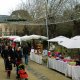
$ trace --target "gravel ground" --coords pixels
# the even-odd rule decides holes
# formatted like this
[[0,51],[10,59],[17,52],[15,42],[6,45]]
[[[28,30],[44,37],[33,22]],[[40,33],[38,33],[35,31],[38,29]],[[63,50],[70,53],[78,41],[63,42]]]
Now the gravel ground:
[[[0,80],[8,80],[6,75],[6,71],[5,71],[3,59],[0,57]],[[15,77],[15,70],[14,69],[16,68],[13,68],[11,76],[11,79],[9,80],[16,80]]]
[[60,73],[51,69],[47,68],[47,67],[36,63],[32,61],[30,61],[28,66],[28,70],[30,73],[31,71],[33,75],[34,73],[34,77],[35,75],[38,79],[39,80],[71,80],[71,79]]
[[[7,79],[6,73],[4,67],[4,62],[2,58],[0,56],[0,80],[17,80],[16,77],[16,67],[13,67],[13,69],[11,73],[11,78],[9,79]],[[29,76],[29,80],[38,80],[38,79],[35,75],[34,77],[34,73],[33,75],[32,72],[27,71],[27,72]],[[27,66],[26,65],[26,67],[27,67]]]

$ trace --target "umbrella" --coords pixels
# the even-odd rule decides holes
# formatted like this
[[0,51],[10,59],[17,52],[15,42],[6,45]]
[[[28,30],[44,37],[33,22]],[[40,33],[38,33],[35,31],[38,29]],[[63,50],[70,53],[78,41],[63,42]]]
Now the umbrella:
[[62,42],[66,40],[68,40],[70,39],[64,36],[60,36],[47,40],[50,42]]
[[64,41],[58,44],[61,45],[69,49],[78,48],[80,48],[80,40],[75,40],[72,39]]

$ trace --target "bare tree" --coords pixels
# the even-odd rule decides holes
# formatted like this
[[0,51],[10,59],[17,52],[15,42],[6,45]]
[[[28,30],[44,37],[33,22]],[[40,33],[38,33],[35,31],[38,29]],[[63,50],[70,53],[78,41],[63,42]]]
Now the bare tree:
[[[47,6],[47,10],[48,24],[50,28],[49,27],[50,31],[50,32],[54,32],[50,34],[55,34],[56,28],[58,23],[64,23],[65,25],[65,22],[71,21],[75,19],[77,19],[79,18],[75,16],[78,14],[79,14],[78,11],[75,10],[75,6],[79,3],[78,2],[77,0],[47,0],[48,1]],[[28,11],[31,15],[33,17],[33,21],[36,21],[37,23],[41,23],[40,22],[44,24],[46,24],[42,22],[45,22],[46,12],[46,0],[30,0],[26,0],[26,2],[23,2],[23,0],[22,1],[21,7],[20,5],[19,9],[20,8],[27,10],[28,10]],[[53,27],[50,27],[51,26]]]
[[74,11],[74,7],[75,7],[77,3],[78,5],[78,1],[76,0],[25,0],[25,3],[24,0],[20,0],[23,2],[20,4],[19,4],[18,8],[21,9],[27,10],[32,16],[33,18],[37,20],[43,18],[47,17],[46,16],[46,1],[48,1],[47,6],[47,11],[48,17],[53,16],[54,18],[53,17],[54,21],[53,19],[52,23],[63,21],[68,19],[66,18],[67,19],[63,18],[62,19],[62,15],[64,18],[63,14],[65,10],[66,11],[66,10],[71,12],[66,12],[66,15],[65,17],[69,16],[67,17],[69,17],[73,15],[74,13],[76,16],[76,12]]

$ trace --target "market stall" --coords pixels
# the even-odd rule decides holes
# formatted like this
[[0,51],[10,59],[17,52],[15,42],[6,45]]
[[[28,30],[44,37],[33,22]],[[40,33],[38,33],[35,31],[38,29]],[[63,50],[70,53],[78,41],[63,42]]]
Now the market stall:
[[[79,58],[80,55],[79,55],[76,53],[78,56],[77,58],[72,57],[74,58],[70,57],[72,56],[68,56],[66,57],[61,54],[61,53],[54,51],[53,54],[54,52],[54,56],[51,54],[48,58],[48,62],[47,66],[52,69],[53,69],[62,73],[66,76],[70,77],[74,80],[80,80],[80,56]],[[58,40],[54,38],[54,39],[48,41],[51,42],[49,41],[54,42],[58,42],[58,45],[60,45],[64,47],[68,50],[71,50],[72,52],[72,49],[77,51],[78,49],[79,51],[80,45],[80,36],[75,36],[77,37],[74,37],[70,39],[66,39],[63,41],[59,41],[62,39],[63,40],[61,36],[60,40],[58,37]]]
[[52,69],[56,70],[64,74],[65,74],[67,67],[67,63],[60,60],[56,60],[55,58],[48,58],[48,67]]
[[72,66],[68,64],[67,63],[67,68],[65,74],[67,76],[71,77],[72,79],[73,80],[80,80],[80,66]]
[[30,58],[31,60],[36,62],[37,63],[42,64],[42,55],[38,54],[35,54],[34,49],[32,49],[30,53]]
[[[34,42],[33,46],[32,44],[33,48],[32,50],[31,48],[30,57],[31,60],[36,62],[37,63],[42,64],[43,62],[42,58],[43,60],[43,49],[44,51],[43,46],[44,45],[41,40],[46,40],[47,38],[48,37],[37,35],[32,35],[31,34],[30,39],[32,39]],[[36,40],[37,38],[37,43],[35,42]]]
[[72,78],[72,80],[80,80],[80,66],[77,65],[77,67],[74,62],[70,65],[70,64],[67,63],[69,62],[65,62],[61,60],[57,60],[54,58],[48,58],[48,62],[47,66],[50,68],[60,72],[64,74],[64,75]]

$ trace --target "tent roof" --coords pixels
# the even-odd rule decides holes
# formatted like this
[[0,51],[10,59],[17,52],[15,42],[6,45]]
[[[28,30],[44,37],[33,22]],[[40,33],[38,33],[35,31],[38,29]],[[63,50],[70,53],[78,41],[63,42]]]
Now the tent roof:
[[64,36],[60,36],[47,40],[50,42],[60,42],[70,39]]
[[80,48],[80,40],[75,40],[69,39],[71,40],[67,40],[60,43],[59,44],[69,49],[78,48]]

